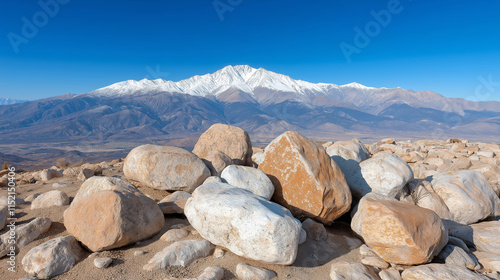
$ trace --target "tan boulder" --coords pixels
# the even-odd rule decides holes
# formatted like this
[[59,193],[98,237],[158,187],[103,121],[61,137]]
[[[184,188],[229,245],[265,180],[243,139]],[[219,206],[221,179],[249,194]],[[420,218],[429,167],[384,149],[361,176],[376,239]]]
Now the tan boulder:
[[356,212],[351,223],[351,228],[364,239],[365,243],[377,253],[381,258],[390,263],[406,265],[413,265],[426,263],[432,260],[433,257],[438,254],[448,241],[446,230],[440,218],[434,212],[409,203],[401,202],[391,198],[375,193],[369,193],[361,199]]
[[213,151],[219,151],[229,156],[233,160],[233,164],[252,166],[252,146],[249,135],[242,129],[234,126],[222,124],[214,124],[206,131],[201,135],[192,152],[201,158],[205,158]]
[[232,159],[224,153],[219,151],[211,151],[208,155],[203,158],[201,158],[205,164],[206,164],[210,171],[212,176],[220,176],[223,170],[228,166],[232,164]]
[[339,167],[327,154],[323,147],[308,139],[297,132],[289,131],[275,139],[265,148],[265,157],[259,168],[269,176],[275,188],[273,200],[289,209],[295,216],[306,216],[328,224],[348,211],[352,202],[351,192]]
[[192,192],[195,188],[202,184],[204,180],[210,176],[210,171],[202,160],[192,153],[186,150],[177,147],[150,145],[145,145],[134,148],[126,157],[123,169],[125,176],[129,179],[137,181],[144,185],[155,189],[164,190],[170,190],[174,191],[179,190],[188,192]]
[[163,214],[156,202],[143,194],[128,183],[120,179],[111,177],[92,177],[85,181],[76,195],[73,202],[64,214],[64,224],[68,232],[80,241],[92,251],[101,251],[121,247],[148,238],[157,233],[163,228],[164,222]]

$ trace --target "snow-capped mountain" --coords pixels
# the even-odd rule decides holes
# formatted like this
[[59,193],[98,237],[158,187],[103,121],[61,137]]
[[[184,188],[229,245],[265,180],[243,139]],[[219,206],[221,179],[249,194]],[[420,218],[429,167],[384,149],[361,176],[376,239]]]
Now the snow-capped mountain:
[[27,102],[23,100],[18,100],[9,98],[0,98],[0,105],[9,105],[18,103]]
[[[227,101],[227,91],[238,91],[240,95],[244,94],[248,100],[252,100],[258,103],[270,103],[283,102],[284,100],[295,101],[314,106],[321,105],[327,99],[326,105],[338,105],[356,108],[369,113],[378,114],[393,104],[406,104],[413,107],[421,107],[457,113],[464,116],[466,110],[478,110],[476,104],[462,99],[447,98],[437,93],[429,91],[421,91],[417,92],[400,88],[377,88],[365,86],[355,82],[341,86],[331,83],[315,83],[299,80],[261,68],[257,69],[246,65],[239,65],[235,66],[227,66],[211,74],[196,76],[176,82],[161,79],[151,80],[144,79],[139,81],[130,80],[113,84],[88,93],[89,96],[115,97],[135,95],[154,94],[162,92],[187,94],[192,96],[207,97],[213,96],[220,101]],[[485,103],[483,110],[500,111],[500,106],[493,106]]]
[[241,127],[251,134],[254,140],[268,139],[288,130],[295,130],[315,138],[335,140],[356,137],[390,137],[433,138],[462,137],[483,140],[500,136],[500,102],[473,102],[446,97],[431,91],[415,91],[398,88],[374,88],[355,83],[340,86],[332,83],[311,83],[263,69],[242,65],[225,67],[211,74],[196,76],[176,82],[161,80],[124,81],[84,94],[74,95],[70,94],[0,107],[0,131],[3,143],[19,143],[20,139],[24,142],[76,143],[75,145],[99,144],[103,142],[138,141],[150,143],[155,140],[194,138],[215,123],[226,123]]
[[210,95],[217,96],[231,88],[239,90],[253,95],[254,91],[259,88],[264,88],[275,91],[284,92],[292,92],[303,95],[309,95],[326,94],[330,89],[353,88],[361,90],[375,89],[356,83],[340,86],[334,84],[320,83],[316,84],[300,80],[295,80],[286,75],[280,74],[261,68],[257,69],[246,65],[239,65],[235,66],[227,66],[219,70],[212,74],[199,75],[177,82],[167,81],[162,79],[150,80],[144,79],[139,81],[131,80],[121,82],[102,88],[89,93],[95,95],[120,96],[120,95],[137,94],[157,93],[162,91],[167,92],[173,92],[205,97]]

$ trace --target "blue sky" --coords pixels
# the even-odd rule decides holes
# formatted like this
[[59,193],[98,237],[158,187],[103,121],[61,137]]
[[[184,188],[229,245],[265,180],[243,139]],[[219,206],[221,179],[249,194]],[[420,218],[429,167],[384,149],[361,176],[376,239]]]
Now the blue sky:
[[[84,93],[120,81],[129,79],[158,78],[177,81],[198,74],[211,73],[227,65],[248,64],[256,68],[261,67],[307,81],[343,84],[354,82],[377,87],[400,87],[417,90],[432,90],[447,96],[474,99],[474,91],[481,83],[478,77],[500,82],[500,2],[496,0],[468,1],[442,1],[404,0],[372,1],[335,0],[321,1],[273,0],[160,1],[154,0],[133,1],[57,0],[28,1],[2,0],[0,6],[0,96],[21,99],[35,99],[69,93]],[[481,95],[482,100],[500,100],[500,87],[495,83],[494,91]],[[356,45],[356,27],[365,33],[368,26],[369,40]],[[342,43],[357,49],[347,59],[340,47]],[[375,24],[373,13],[391,15],[391,19]],[[45,12],[40,3],[49,3],[49,13]],[[28,28],[31,23],[37,30],[33,31]]]

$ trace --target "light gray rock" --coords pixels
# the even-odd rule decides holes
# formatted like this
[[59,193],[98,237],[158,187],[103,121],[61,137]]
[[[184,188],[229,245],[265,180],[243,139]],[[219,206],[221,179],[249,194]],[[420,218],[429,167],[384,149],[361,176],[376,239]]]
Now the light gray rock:
[[388,263],[381,258],[377,256],[366,256],[361,259],[361,263],[365,265],[381,269],[385,269],[389,267],[389,263]]
[[35,276],[40,279],[47,279],[61,274],[68,271],[79,261],[83,258],[84,252],[74,237],[69,236],[65,236],[52,239],[33,248],[25,254],[22,260],[22,264],[25,271],[32,276]]
[[434,211],[441,219],[450,220],[454,217],[453,216],[447,206],[443,199],[434,191],[430,182],[425,181],[418,184],[416,188],[412,195],[416,205]]
[[377,274],[372,270],[364,265],[360,263],[352,263],[343,261],[343,262],[334,263],[331,268],[330,277],[333,280],[345,280],[349,279],[366,280],[380,280]]
[[183,241],[179,241],[172,244],[156,254],[143,268],[145,270],[152,271],[150,270],[164,269],[168,266],[181,266],[185,267],[189,265],[194,261],[200,258],[207,257],[209,254],[211,249],[210,242],[205,240],[201,241],[195,240],[187,240]]
[[184,238],[189,235],[189,232],[187,230],[181,229],[170,229],[164,234],[160,237],[160,240],[168,242],[174,242],[179,241],[179,240]]
[[413,179],[413,173],[410,167],[407,163],[397,156],[385,153],[380,153],[360,163],[358,167],[352,168],[346,176],[346,179],[354,197],[360,198],[370,192],[378,193],[393,198],[399,198],[404,192],[403,188],[407,183]]
[[35,193],[33,194],[32,194],[25,198],[25,201],[30,202],[31,202],[36,198],[42,194],[38,193]]
[[124,162],[123,171],[126,177],[139,182],[144,185],[155,189],[175,191],[179,190],[189,192],[191,192],[204,182],[204,180],[210,176],[210,171],[203,161],[194,154],[186,150],[180,148],[167,146],[144,145],[135,148],[129,153]]
[[207,178],[203,183],[203,184],[214,183],[221,183],[223,182],[221,178],[217,176],[211,176]]
[[[195,278],[184,278],[181,280],[220,280],[224,278],[224,269],[215,266],[213,267],[207,267],[199,277]],[[169,279],[164,279],[167,280]]]
[[462,266],[453,265],[445,264],[435,264],[433,263],[414,267],[404,270],[402,274],[402,279],[405,280],[489,280],[489,278],[483,275],[475,273]]
[[298,246],[301,229],[301,223],[292,216],[289,210],[275,203],[268,201],[262,197],[254,194],[247,190],[220,183],[203,184],[193,192],[193,197],[186,202],[185,214],[191,224],[200,234],[204,238],[216,245],[222,246],[243,257],[267,263],[288,265],[293,263],[297,255]]
[[243,280],[268,280],[276,278],[276,273],[272,271],[265,269],[252,266],[243,263],[239,263],[236,267],[236,272],[238,279]]
[[369,153],[365,147],[357,139],[352,141],[338,141],[329,146],[325,149],[328,154],[337,164],[340,168],[344,174],[348,174],[351,168],[352,168],[370,157]]
[[[26,224],[21,225],[17,225],[16,232],[16,252],[17,252],[24,247],[36,239],[50,228],[51,224],[51,220],[48,218],[36,218],[30,222]],[[10,252],[9,235],[9,231],[0,236],[0,258],[4,256]]]
[[451,264],[465,267],[472,270],[476,269],[480,269],[477,261],[473,255],[468,254],[465,250],[460,247],[453,245],[448,245],[444,247],[438,255],[437,259],[446,263],[447,264]]
[[456,237],[473,246],[479,251],[495,253],[496,254],[500,254],[500,221],[489,221],[487,222],[483,222],[466,226],[456,224],[448,227],[449,235]]
[[54,190],[42,194],[37,197],[32,201],[31,206],[31,210],[45,208],[47,208],[55,206],[60,206],[69,205],[69,198],[66,193],[63,192],[58,190]]
[[378,274],[381,280],[401,280],[401,276],[399,271],[394,268],[388,268],[390,269],[380,271],[379,274]]
[[68,186],[68,184],[64,183],[56,183],[52,184],[52,187],[55,188],[64,188]]
[[191,194],[187,192],[181,191],[177,191],[167,196],[158,203],[158,205],[164,214],[183,214],[184,212],[184,208],[187,201],[191,196]]
[[244,189],[248,190],[255,194],[263,197],[269,200],[272,196],[274,192],[274,188],[273,184],[267,175],[262,171],[258,169],[251,167],[235,165],[228,165],[222,172],[221,177],[223,181],[233,186]]
[[50,180],[54,178],[60,177],[63,175],[54,169],[45,169],[38,174],[38,176],[41,180],[45,182]]
[[458,223],[465,224],[470,224],[489,217],[494,216],[500,207],[500,200],[493,190],[484,176],[480,172],[474,171],[458,171],[456,172],[446,172],[435,175],[431,183],[433,189],[443,200],[452,215],[452,220]]
[[217,248],[214,250],[214,254],[213,254],[215,258],[220,258],[224,257],[225,253],[225,251],[224,250],[220,248]]
[[113,261],[112,258],[106,257],[102,257],[104,258],[95,258],[94,261],[94,266],[96,266],[98,268],[104,269],[109,267],[109,266],[112,262]]
[[478,260],[481,265],[482,265],[484,270],[487,271],[496,272],[500,272],[500,254],[495,254],[487,252],[474,252],[475,258],[476,256]]

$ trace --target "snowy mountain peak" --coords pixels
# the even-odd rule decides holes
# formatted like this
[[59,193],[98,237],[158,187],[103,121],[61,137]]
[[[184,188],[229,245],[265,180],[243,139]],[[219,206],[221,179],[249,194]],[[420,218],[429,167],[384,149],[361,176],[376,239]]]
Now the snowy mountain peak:
[[[163,79],[151,80],[143,79],[138,81],[134,80],[129,80],[113,84],[96,90],[88,94],[94,95],[117,96],[136,94],[151,94],[161,92],[166,92],[181,93],[198,96],[217,96],[221,93],[231,88],[236,88],[253,96],[254,92],[257,88],[263,88],[278,92],[294,93],[300,95],[323,95],[328,93],[332,88],[339,89],[338,85],[322,83],[315,84],[300,80],[295,80],[288,76],[270,71],[263,68],[254,68],[248,65],[239,65],[233,66],[229,65],[211,74],[197,75],[187,79],[176,82],[161,80]],[[352,83],[340,87],[353,88],[361,90],[374,89],[357,83]]]

